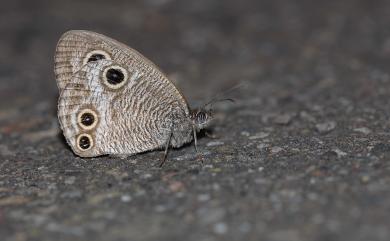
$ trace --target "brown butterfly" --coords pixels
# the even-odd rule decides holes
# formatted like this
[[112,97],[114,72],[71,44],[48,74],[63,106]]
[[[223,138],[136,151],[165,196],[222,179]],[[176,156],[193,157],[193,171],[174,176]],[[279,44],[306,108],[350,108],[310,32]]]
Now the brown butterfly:
[[165,148],[164,163],[169,147],[179,147],[194,140],[197,147],[197,132],[209,125],[212,118],[211,110],[205,110],[207,105],[192,111],[189,107],[184,97],[169,79],[149,60],[133,49],[117,41],[92,31],[67,31],[60,39],[57,46],[55,56],[55,73],[60,95],[58,103],[58,116],[63,134],[74,153],[82,157],[93,157],[107,154],[124,156],[159,149]]

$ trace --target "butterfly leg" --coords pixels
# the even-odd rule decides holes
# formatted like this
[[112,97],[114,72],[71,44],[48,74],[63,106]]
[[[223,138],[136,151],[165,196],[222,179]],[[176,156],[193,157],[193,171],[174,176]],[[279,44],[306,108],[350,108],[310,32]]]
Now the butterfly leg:
[[194,142],[195,150],[198,154],[197,141],[197,137],[196,128],[197,127],[193,126],[193,132]]
[[197,145],[197,135],[196,128],[197,127],[193,126],[193,130],[194,142],[195,150],[197,154],[198,159],[200,160],[203,165],[203,157],[199,153]]
[[168,139],[166,143],[164,154],[163,160],[162,161],[159,166],[161,168],[164,164],[166,161],[169,149],[169,147],[171,140],[173,132],[171,131]]

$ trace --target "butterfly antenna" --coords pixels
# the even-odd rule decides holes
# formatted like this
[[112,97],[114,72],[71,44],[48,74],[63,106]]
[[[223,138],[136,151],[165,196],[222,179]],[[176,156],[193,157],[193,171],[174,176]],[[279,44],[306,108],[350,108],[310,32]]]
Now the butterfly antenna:
[[206,108],[207,106],[211,106],[215,103],[227,101],[234,103],[235,101],[234,99],[230,98],[225,98],[223,99],[213,99],[204,105],[203,108]]
[[235,102],[234,99],[228,98],[219,98],[226,95],[232,92],[237,89],[238,89],[245,85],[244,84],[242,81],[241,83],[237,84],[221,93],[217,94],[215,97],[205,104],[204,103],[203,108],[205,108],[210,105],[211,107],[214,103],[226,101]]

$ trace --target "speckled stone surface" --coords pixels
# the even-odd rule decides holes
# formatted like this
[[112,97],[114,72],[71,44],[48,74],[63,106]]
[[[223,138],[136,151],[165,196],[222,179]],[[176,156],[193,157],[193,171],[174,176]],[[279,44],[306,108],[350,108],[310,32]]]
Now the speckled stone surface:
[[[390,74],[390,2],[385,0],[301,1],[270,0],[266,1],[207,0],[187,1],[159,0],[135,1],[8,1],[0,7],[0,235],[1,241],[48,240],[258,240],[282,241],[323,240],[386,241],[390,239]],[[138,50],[161,67],[183,92],[192,106],[200,105],[219,93],[239,83],[243,86],[227,96],[236,99],[236,104],[222,103],[216,107],[217,117],[213,130],[215,138],[203,137],[199,140],[200,152],[204,161],[202,165],[191,145],[170,152],[168,162],[161,168],[156,167],[163,154],[161,150],[123,159],[108,157],[81,159],[73,154],[59,131],[56,115],[57,90],[53,72],[53,56],[56,43],[61,34],[70,29],[88,29],[105,34],[121,41]]]

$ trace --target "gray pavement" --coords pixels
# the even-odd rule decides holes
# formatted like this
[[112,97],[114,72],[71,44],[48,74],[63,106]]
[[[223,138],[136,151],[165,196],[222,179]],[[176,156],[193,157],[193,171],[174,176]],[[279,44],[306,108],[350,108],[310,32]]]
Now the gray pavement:
[[[0,241],[51,240],[257,240],[284,241],[321,240],[390,241],[390,73],[390,2],[385,0],[299,1],[224,1],[210,0],[184,1],[162,0],[132,1],[36,1],[3,2],[0,11]],[[70,29],[85,29],[99,32],[117,39],[138,50],[158,65],[174,81],[194,108],[234,85],[243,83],[243,87],[227,95],[237,100],[235,104],[222,103],[216,107],[217,119],[212,130],[215,138],[204,136],[198,140],[204,163],[200,162],[192,145],[170,151],[167,163],[161,168],[156,167],[163,155],[162,151],[150,152],[122,159],[111,157],[83,159],[74,155],[59,131],[56,113],[58,93],[53,72],[53,56],[56,43],[61,34]]]

